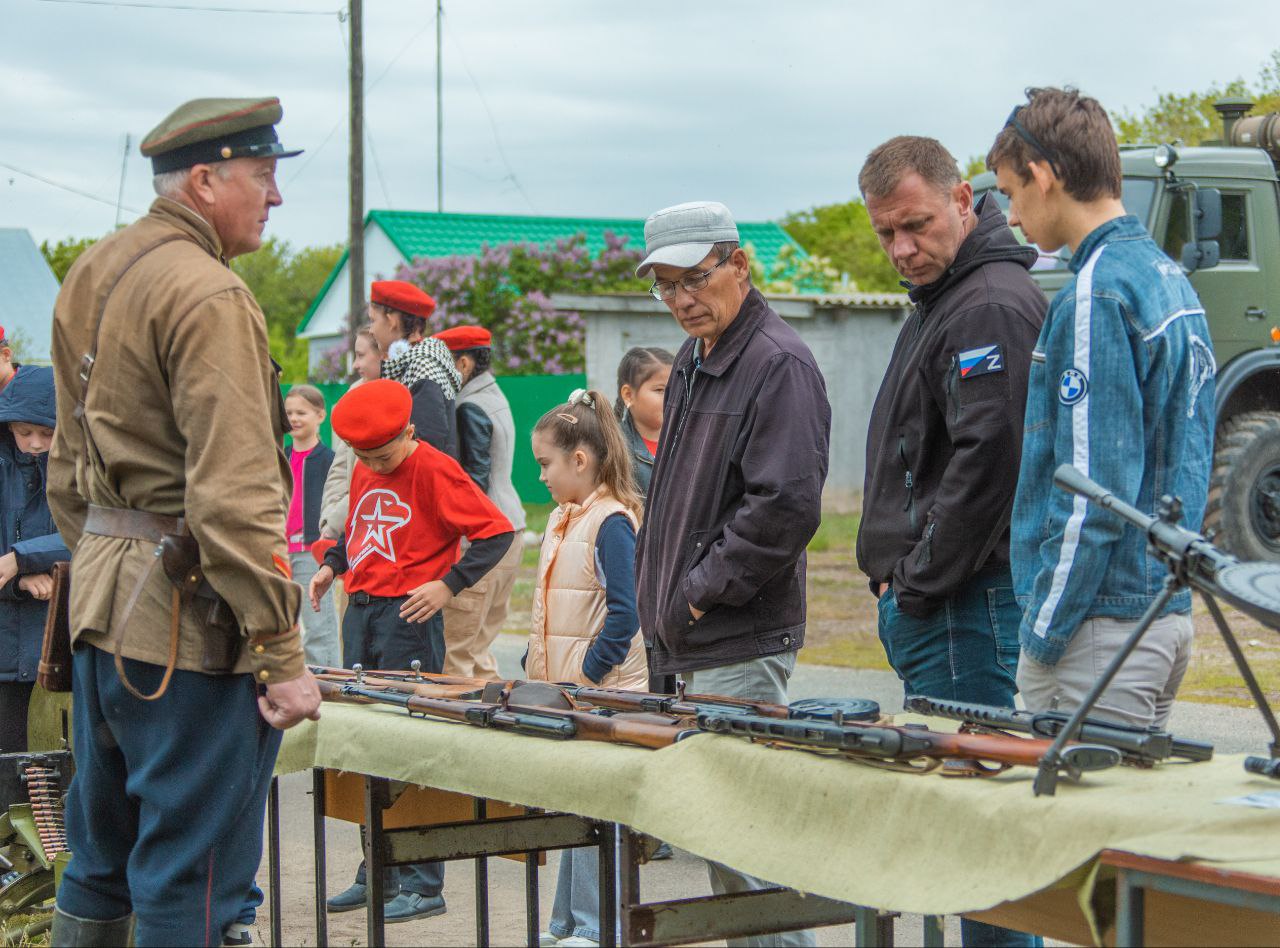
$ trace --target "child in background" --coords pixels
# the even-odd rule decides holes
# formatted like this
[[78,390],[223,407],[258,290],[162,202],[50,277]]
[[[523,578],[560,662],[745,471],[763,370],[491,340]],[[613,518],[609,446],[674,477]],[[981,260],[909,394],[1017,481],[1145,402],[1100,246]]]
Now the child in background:
[[[635,601],[634,554],[642,502],[632,480],[630,455],[621,428],[601,393],[576,390],[567,403],[542,416],[532,433],[532,447],[544,481],[558,506],[549,519],[539,561],[526,666],[529,679],[582,683],[641,691],[647,687],[647,668]],[[600,942],[598,852],[587,846],[562,853],[549,934],[544,932],[540,944],[594,945]]]
[[634,347],[627,352],[619,363],[617,374],[618,395],[614,408],[632,456],[634,480],[642,497],[647,497],[663,419],[664,400],[674,358],[669,351],[656,347]]
[[71,558],[54,525],[45,497],[47,454],[54,435],[55,419],[54,378],[51,368],[27,366],[10,375],[0,397],[0,547],[4,552],[0,557],[0,753],[17,753],[27,750],[28,705],[40,658],[46,613],[54,585],[50,573],[53,563]]
[[[328,551],[309,588],[313,610],[338,574],[347,574],[348,607],[343,622],[344,656],[348,663],[375,669],[405,669],[417,658],[425,671],[439,673],[444,661],[442,608],[464,589],[476,583],[500,561],[513,540],[513,527],[452,457],[417,439],[411,419],[414,398],[404,385],[385,378],[364,383],[348,392],[335,407],[332,421],[335,434],[351,445],[358,460],[352,476],[350,509],[343,539]],[[401,922],[445,913],[442,863],[422,863],[388,870],[386,922]],[[366,899],[365,869],[362,863],[353,886],[328,901],[329,911],[348,911],[364,907]],[[471,541],[459,559],[460,539]]]
[[[294,385],[286,395],[285,406],[291,429],[292,443],[287,452],[294,483],[286,524],[289,552],[294,580],[306,590],[318,566],[310,551],[310,545],[320,538],[320,515],[325,481],[335,453],[319,440],[319,428],[326,416],[323,394],[312,385]],[[328,666],[341,666],[341,655],[336,613],[331,596],[324,596],[319,612],[311,613],[302,609],[303,642],[307,663]]]
[[[356,460],[350,445],[340,439],[335,439],[333,460],[324,484],[320,522],[320,541],[312,545],[313,557],[322,562],[324,552],[343,535],[348,512],[351,477]],[[353,347],[352,368],[357,377],[352,385],[352,389],[366,381],[379,378],[381,371],[382,353],[370,327],[365,326],[357,330]],[[343,584],[338,583],[331,591],[340,628],[348,599]]]

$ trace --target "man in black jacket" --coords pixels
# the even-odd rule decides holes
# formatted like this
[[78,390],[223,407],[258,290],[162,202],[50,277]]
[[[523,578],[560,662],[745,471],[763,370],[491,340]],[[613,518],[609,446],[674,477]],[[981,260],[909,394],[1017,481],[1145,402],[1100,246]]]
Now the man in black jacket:
[[[805,550],[820,521],[822,487],[827,473],[830,412],[823,378],[809,349],[751,285],[749,263],[728,208],[713,202],[698,202],[660,210],[645,222],[646,256],[636,275],[654,274],[653,296],[664,302],[690,337],[677,353],[665,398],[662,434],[637,547],[637,595],[642,627],[653,634],[653,673],[679,673],[691,690],[785,704],[787,686],[805,631]],[[712,888],[718,893],[762,888],[765,882],[710,862]],[[810,931],[729,942],[733,945],[813,945]]]
[[[1030,361],[1046,308],[1046,299],[1028,275],[1038,252],[1019,243],[990,195],[974,206],[971,186],[960,178],[955,160],[936,139],[900,136],[871,151],[858,179],[873,226],[884,250],[904,280],[915,308],[900,332],[872,412],[868,435],[863,510],[856,555],[879,601],[879,633],[889,660],[909,693],[1013,707],[1021,612],[1014,598],[1009,561],[1009,524],[1018,473]],[[1025,945],[1036,943],[1031,936],[964,921],[964,944]]]

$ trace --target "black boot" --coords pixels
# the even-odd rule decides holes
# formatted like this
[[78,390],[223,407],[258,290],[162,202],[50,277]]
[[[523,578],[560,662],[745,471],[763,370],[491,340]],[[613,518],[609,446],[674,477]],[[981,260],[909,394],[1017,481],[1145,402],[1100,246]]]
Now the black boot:
[[84,919],[66,913],[55,907],[50,939],[51,948],[121,948],[129,944],[133,919],[132,914],[111,920]]

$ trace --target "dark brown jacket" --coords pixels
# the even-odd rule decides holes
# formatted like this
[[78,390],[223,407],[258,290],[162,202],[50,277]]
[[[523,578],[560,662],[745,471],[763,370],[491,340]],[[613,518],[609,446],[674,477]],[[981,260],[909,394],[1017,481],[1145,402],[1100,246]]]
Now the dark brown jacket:
[[[822,488],[827,474],[830,415],[824,380],[809,349],[754,288],[704,363],[697,363],[695,339],[687,340],[677,354],[665,400],[663,430],[637,549],[637,593],[642,629],[652,642],[655,673],[694,671],[800,649],[805,629],[805,549],[820,523]],[[707,614],[695,622],[689,610],[690,603]]]

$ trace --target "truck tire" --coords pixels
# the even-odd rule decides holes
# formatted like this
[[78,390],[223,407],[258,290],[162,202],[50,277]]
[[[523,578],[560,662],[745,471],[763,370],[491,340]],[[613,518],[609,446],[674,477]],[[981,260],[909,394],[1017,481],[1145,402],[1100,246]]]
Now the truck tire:
[[1215,543],[1241,560],[1280,562],[1280,411],[1252,411],[1239,414],[1225,421],[1219,428],[1204,520],[1204,530]]

